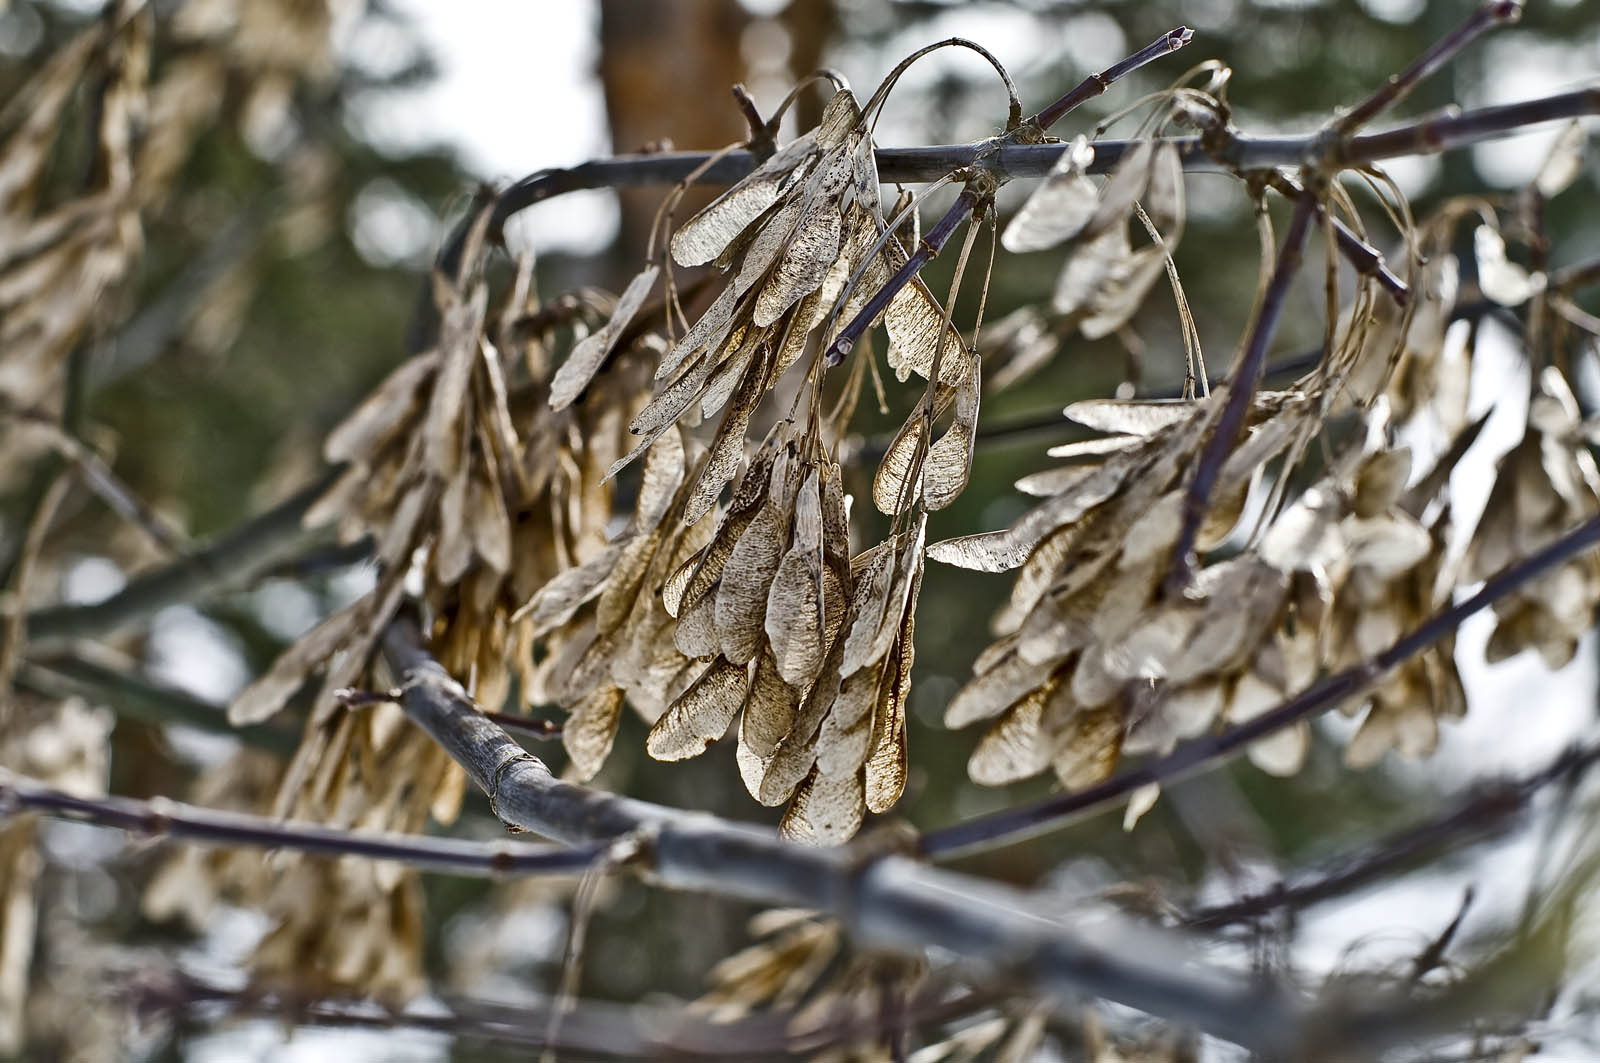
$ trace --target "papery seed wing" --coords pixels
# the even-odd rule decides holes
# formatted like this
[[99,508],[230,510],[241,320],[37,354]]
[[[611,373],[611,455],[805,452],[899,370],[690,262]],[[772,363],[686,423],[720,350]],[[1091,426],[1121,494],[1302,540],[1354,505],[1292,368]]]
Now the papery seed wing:
[[1583,157],[1587,134],[1581,123],[1575,119],[1562,130],[1536,177],[1534,183],[1541,196],[1547,199],[1553,198],[1569,187],[1582,171]]
[[926,379],[932,371],[941,335],[945,344],[939,360],[939,381],[954,388],[960,386],[969,371],[967,350],[953,325],[946,325],[945,313],[920,279],[914,278],[890,300],[884,319],[890,342],[887,360],[899,380],[905,381],[913,371]]
[[1185,400],[1109,400],[1087,400],[1073,403],[1064,410],[1066,417],[1090,428],[1103,432],[1148,437],[1171,425],[1182,423],[1193,417],[1201,408],[1196,402]]
[[1100,197],[1097,183],[1085,174],[1094,157],[1094,150],[1080,134],[1061,154],[1047,176],[1024,203],[1001,237],[1002,246],[1012,253],[1024,253],[1054,247],[1078,234],[1095,214]]
[[1070,314],[1090,305],[1105,283],[1123,264],[1131,253],[1131,246],[1125,226],[1118,225],[1081,242],[1073,248],[1058,278],[1052,298],[1051,308],[1060,315]]
[[755,673],[749,688],[740,735],[740,742],[747,747],[756,758],[769,758],[781,740],[787,735],[794,721],[800,698],[799,692],[782,678],[778,671],[777,663],[770,649],[764,649],[757,659]]
[[720,649],[720,640],[715,618],[715,596],[708,593],[683,609],[673,632],[673,643],[676,649],[685,656],[695,658],[707,658],[717,655]]
[[329,434],[323,448],[324,458],[332,464],[369,457],[377,445],[402,426],[401,422],[420,404],[420,388],[439,368],[438,351],[428,351],[410,358],[390,373],[378,387]]
[[841,89],[833,95],[825,106],[815,131],[816,145],[824,152],[829,152],[844,146],[851,134],[856,132],[861,118],[860,106],[849,89]]
[[769,592],[783,557],[788,536],[788,511],[775,502],[770,501],[764,505],[741,535],[723,569],[721,585],[717,595],[716,622],[723,652],[730,660],[744,664],[754,657],[763,640]]
[[922,576],[920,563],[910,577],[910,590],[898,639],[887,660],[889,670],[882,685],[874,719],[872,745],[865,767],[866,804],[869,810],[877,814],[885,813],[897,803],[905,787],[908,765],[906,741],[906,716],[914,657],[915,614]]
[[1103,283],[1091,302],[1089,311],[1079,323],[1079,330],[1085,339],[1100,339],[1115,332],[1128,322],[1138,310],[1152,287],[1165,273],[1165,252],[1159,247],[1145,246],[1126,257]]
[[870,752],[874,720],[874,709],[879,701],[884,669],[881,664],[877,667],[860,670],[844,680],[832,710],[823,722],[817,737],[816,748],[817,768],[822,774],[835,777],[853,775],[863,767]]
[[646,749],[653,758],[667,761],[687,759],[698,755],[723,736],[744,702],[747,688],[747,669],[719,657],[669,708],[647,735]]
[[1125,155],[1105,181],[1095,213],[1084,229],[1086,234],[1095,235],[1114,228],[1124,227],[1135,202],[1144,198],[1151,179],[1151,171],[1155,156],[1153,141],[1141,140]]
[[268,670],[236,695],[228,709],[228,722],[236,728],[260,723],[273,716],[304,683],[307,677],[342,644],[361,621],[368,606],[364,597],[327,617],[280,654]]
[[878,639],[878,633],[888,622],[886,614],[896,573],[897,551],[892,540],[876,549],[866,570],[856,581],[858,607],[845,644],[840,670],[842,677],[848,677],[875,660],[871,654]]
[[926,552],[930,558],[959,567],[991,572],[1007,571],[1021,565],[1044,536],[1077,519],[1110,497],[1122,486],[1126,469],[1103,467],[1073,489],[1047,499],[1021,518],[1010,529],[955,538],[931,545]]
[[573,707],[562,728],[562,742],[570,759],[572,772],[580,782],[586,782],[597,774],[612,749],[624,698],[623,689],[606,684],[585,696]]
[[1543,285],[1543,276],[1535,277],[1525,268],[1507,258],[1504,241],[1499,232],[1487,225],[1480,225],[1475,233],[1474,246],[1478,267],[1480,288],[1488,298],[1504,306],[1518,306],[1532,296]]
[[764,224],[741,259],[731,287],[742,294],[750,290],[767,276],[794,238],[804,209],[804,202],[796,198],[782,204]]
[[955,392],[954,419],[945,433],[931,445],[923,466],[923,490],[926,508],[931,511],[943,509],[955,500],[966,487],[971,471],[979,407],[981,363],[973,358],[970,378]]
[[859,829],[864,816],[865,802],[861,779],[855,773],[841,779],[834,779],[813,771],[796,793],[780,825],[780,834],[788,840],[815,845],[837,845],[848,841]]
[[1104,781],[1113,771],[1120,753],[1123,731],[1121,712],[1115,705],[1102,708],[1080,710],[1071,716],[1057,738],[1057,747],[1051,764],[1064,789],[1080,790]]
[[844,225],[838,196],[850,179],[853,163],[849,156],[840,155],[830,161],[825,161],[814,179],[815,186],[794,230],[794,236],[770,278],[762,288],[756,302],[753,319],[758,326],[770,325],[802,297],[818,289],[839,256]]
[[652,263],[632,279],[619,297],[612,315],[606,324],[576,345],[557,371],[551,383],[549,403],[553,410],[562,410],[571,405],[588,385],[644,302],[660,273],[660,267]]
[[774,153],[766,162],[726,191],[677,230],[670,243],[673,259],[683,267],[702,265],[715,259],[736,236],[776,201],[784,178],[804,163],[817,149],[815,134],[808,132]]
[[732,285],[727,285],[719,294],[716,300],[691,324],[686,332],[661,360],[653,377],[658,383],[673,379],[693,356],[707,350],[714,350],[722,347],[732,331],[735,319],[741,309],[749,309],[740,305],[739,294]]
[[564,571],[549,582],[513,615],[513,620],[529,619],[535,635],[541,635],[567,622],[582,605],[600,593],[622,550],[622,544],[612,544],[583,565]]
[[1061,661],[1029,662],[1013,651],[1002,656],[1000,660],[968,682],[952,699],[946,708],[944,723],[948,729],[958,729],[980,720],[994,717],[1032,691],[1046,684]]
[[455,475],[465,458],[465,437],[462,431],[472,367],[477,355],[477,341],[483,325],[487,302],[487,287],[480,283],[464,301],[456,299],[452,291],[445,295],[439,334],[439,366],[423,431],[425,463],[430,473],[447,481]]
[[1046,701],[1060,684],[1052,681],[1031,691],[1005,711],[999,720],[980,739],[968,761],[968,776],[980,785],[999,786],[1036,776],[1050,766],[1054,744],[1042,726]]
[[479,471],[470,476],[469,505],[471,537],[476,554],[493,572],[506,573],[511,567],[511,532],[510,519],[501,490]]

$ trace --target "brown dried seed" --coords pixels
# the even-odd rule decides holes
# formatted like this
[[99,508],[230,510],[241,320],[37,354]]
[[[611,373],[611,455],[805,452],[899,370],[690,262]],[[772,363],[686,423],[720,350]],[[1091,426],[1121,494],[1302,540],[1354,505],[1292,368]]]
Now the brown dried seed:
[[561,410],[571,405],[588,385],[653,288],[661,268],[653,263],[633,278],[619,297],[613,315],[600,329],[586,337],[574,347],[551,381],[549,402],[552,409]]
[[797,791],[780,825],[780,834],[788,840],[818,845],[835,845],[847,842],[859,829],[865,813],[865,799],[861,779],[855,774],[835,779],[813,771]]
[[613,745],[624,698],[624,691],[618,687],[606,685],[591,692],[574,705],[562,729],[562,742],[570,758],[573,771],[579,781],[589,781],[601,769]]
[[743,704],[747,690],[748,674],[746,667],[718,658],[668,709],[647,735],[647,752],[657,760],[680,760],[697,756],[723,736]]

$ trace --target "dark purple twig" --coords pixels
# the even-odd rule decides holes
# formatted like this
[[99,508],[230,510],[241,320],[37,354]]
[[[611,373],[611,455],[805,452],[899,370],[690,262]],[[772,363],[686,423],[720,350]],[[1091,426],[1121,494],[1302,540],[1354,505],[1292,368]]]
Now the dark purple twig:
[[1489,0],[1458,26],[1428,49],[1402,72],[1390,76],[1386,83],[1333,123],[1332,129],[1340,136],[1347,136],[1399,102],[1422,80],[1439,69],[1484,32],[1499,25],[1518,21],[1523,8],[1520,0]]
[[1106,92],[1117,80],[1150,63],[1182,48],[1193,39],[1193,30],[1186,26],[1179,26],[1166,32],[1144,48],[1103,71],[1089,75],[1065,95],[1036,114],[1026,124],[1036,125],[1041,131],[1049,129],[1055,122],[1084,103]]
[[1143,786],[1180,777],[1297,722],[1327,710],[1364,689],[1384,673],[1433,645],[1471,616],[1520,589],[1537,577],[1600,543],[1600,516],[1583,522],[1532,555],[1489,578],[1477,592],[1457,604],[1436,613],[1388,649],[1365,662],[1332,675],[1260,716],[1210,737],[1181,746],[1172,753],[1126,771],[1098,785],[983,816],[923,835],[920,851],[929,856],[950,856],[966,851],[1006,844],[1066,825],[1071,819],[1105,808]]
[[507,730],[519,733],[542,740],[552,740],[561,738],[563,731],[563,724],[559,721],[533,718],[498,712],[484,711],[483,715]]
[[870,325],[887,307],[892,300],[943,247],[958,228],[973,212],[979,201],[979,195],[969,187],[962,191],[943,217],[923,239],[907,261],[844,327],[828,348],[825,356],[828,366],[837,365],[845,358]]
[[1252,324],[1241,358],[1231,376],[1225,403],[1208,436],[1184,495],[1182,523],[1165,584],[1165,593],[1176,598],[1187,587],[1191,574],[1191,553],[1206,512],[1217,478],[1243,427],[1290,284],[1299,267],[1317,203],[1315,195],[1307,191],[1300,196],[1257,315]]
[[[1382,254],[1359,237],[1339,218],[1331,216],[1331,224],[1336,240],[1336,247],[1349,264],[1360,274],[1371,277],[1386,290],[1398,305],[1404,306],[1410,300],[1410,289],[1404,280],[1390,270]],[[1272,178],[1272,186],[1290,198],[1297,198],[1303,191],[1301,184],[1289,174],[1279,173]],[[1318,202],[1319,215],[1326,213],[1326,208]]]
[[330,856],[349,856],[396,861],[416,868],[452,874],[478,876],[495,875],[581,874],[608,848],[603,844],[555,846],[499,841],[485,843],[436,837],[360,832],[309,824],[288,823],[272,818],[210,810],[159,799],[145,802],[121,797],[87,798],[24,782],[0,783],[0,814],[27,811],[111,827],[147,837],[226,845],[291,850]]

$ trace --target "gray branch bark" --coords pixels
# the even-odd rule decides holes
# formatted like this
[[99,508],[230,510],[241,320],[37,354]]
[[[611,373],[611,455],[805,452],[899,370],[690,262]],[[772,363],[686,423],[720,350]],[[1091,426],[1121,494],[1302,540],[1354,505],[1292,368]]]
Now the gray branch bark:
[[1286,987],[1208,964],[1193,938],[1098,914],[1091,925],[1070,926],[1052,914],[1049,898],[978,878],[928,866],[867,839],[851,849],[816,849],[782,841],[773,833],[700,813],[677,810],[564,782],[480,713],[459,685],[418,644],[415,626],[402,620],[391,626],[384,643],[385,656],[402,680],[404,710],[467,771],[504,822],[571,845],[594,844],[634,835],[646,841],[648,874],[661,886],[774,905],[812,907],[837,917],[860,945],[917,954],[932,943],[957,954],[976,975],[1056,998],[1100,997],[1164,1017],[1256,1049],[1284,1048],[1297,1042],[1304,1020],[1304,1007]]

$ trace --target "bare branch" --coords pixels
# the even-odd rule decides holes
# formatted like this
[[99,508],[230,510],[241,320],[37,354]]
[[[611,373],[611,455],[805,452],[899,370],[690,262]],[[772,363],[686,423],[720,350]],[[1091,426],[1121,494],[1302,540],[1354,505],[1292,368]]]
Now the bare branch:
[[175,562],[130,581],[122,590],[102,601],[85,605],[51,606],[28,613],[26,620],[28,646],[35,652],[58,649],[76,639],[101,637],[169,605],[200,600],[225,591],[249,585],[262,573],[298,554],[327,533],[303,527],[302,518],[343,469],[336,468],[269,511],[240,525],[204,547]]
[[308,824],[287,823],[273,818],[208,810],[159,798],[145,802],[121,797],[85,798],[6,775],[0,778],[0,811],[7,813],[28,812],[108,826],[153,839],[187,841],[221,845],[282,849],[332,856],[350,856],[399,862],[420,869],[467,876],[581,875],[605,850],[606,845],[546,846],[501,840],[487,843],[424,836],[362,832]]
[[1488,0],[1462,23],[1428,49],[1406,69],[1390,77],[1385,84],[1337,120],[1332,127],[1340,136],[1350,134],[1405,98],[1416,85],[1446,64],[1483,33],[1497,26],[1518,21],[1523,8],[1520,0]]
[[390,627],[383,646],[390,665],[403,675],[403,705],[412,719],[432,736],[488,795],[497,814],[508,823],[572,845],[604,842],[642,831],[650,837],[651,875],[660,885],[769,904],[816,908],[838,917],[861,945],[916,954],[935,941],[987,975],[1006,977],[1033,992],[1058,997],[1097,995],[1248,1045],[1288,1044],[1298,1029],[1299,1007],[1283,987],[1250,981],[1199,962],[1188,939],[1127,921],[1098,924],[1092,938],[1054,919],[1040,899],[1007,886],[926,866],[907,857],[868,849],[817,849],[782,841],[769,831],[593,790],[561,780],[477,711],[463,690],[418,644],[414,625],[400,620]]
[[1193,39],[1193,30],[1186,26],[1179,26],[1164,33],[1149,45],[1102,72],[1091,74],[1065,95],[1036,114],[1026,124],[1036,125],[1041,131],[1047,130],[1057,121],[1086,102],[1106,92],[1116,81],[1150,63],[1182,48]]

